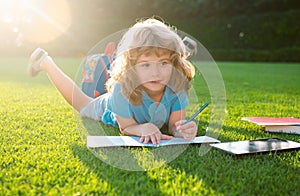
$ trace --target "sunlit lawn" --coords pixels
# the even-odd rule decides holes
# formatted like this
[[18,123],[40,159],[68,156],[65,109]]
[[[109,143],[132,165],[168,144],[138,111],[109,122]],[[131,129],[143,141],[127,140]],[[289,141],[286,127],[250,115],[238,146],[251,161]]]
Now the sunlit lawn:
[[[172,161],[152,170],[150,166],[161,165],[151,155],[151,149],[136,148],[132,150],[142,171],[129,171],[114,167],[104,162],[98,158],[86,148],[86,141],[82,139],[82,132],[80,128],[76,113],[63,99],[49,81],[44,72],[35,78],[26,77],[26,67],[27,59],[1,58],[0,63],[0,139],[1,143],[0,158],[0,195],[34,194],[71,195],[87,194],[116,195],[220,195],[300,195],[300,151],[280,153],[274,153],[241,157],[234,157],[217,150],[211,150],[203,156],[199,156],[199,146],[190,146],[179,156]],[[276,134],[265,133],[263,128],[241,120],[245,116],[272,116],[276,117],[291,116],[300,118],[300,64],[270,63],[227,63],[218,63],[224,79],[227,98],[227,112],[223,128],[218,139],[224,142],[269,137],[278,137],[300,142],[300,135]],[[74,79],[81,59],[58,59],[57,61],[65,71]],[[199,119],[199,136],[205,134],[204,128],[210,118],[209,108]],[[204,84],[202,80],[196,77],[193,88]],[[116,129],[103,126],[112,133],[118,133]],[[119,161],[127,163],[126,157],[119,156]],[[199,102],[204,103],[203,97],[208,97],[204,95],[199,95]],[[179,147],[170,147],[170,152]]]

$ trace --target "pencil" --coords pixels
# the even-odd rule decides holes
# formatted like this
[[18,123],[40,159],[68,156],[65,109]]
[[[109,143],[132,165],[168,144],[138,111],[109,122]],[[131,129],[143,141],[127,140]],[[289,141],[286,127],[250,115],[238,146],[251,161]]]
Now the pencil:
[[183,125],[186,124],[191,121],[195,119],[195,117],[197,117],[209,104],[209,102],[207,102],[199,108],[188,120],[183,123]]

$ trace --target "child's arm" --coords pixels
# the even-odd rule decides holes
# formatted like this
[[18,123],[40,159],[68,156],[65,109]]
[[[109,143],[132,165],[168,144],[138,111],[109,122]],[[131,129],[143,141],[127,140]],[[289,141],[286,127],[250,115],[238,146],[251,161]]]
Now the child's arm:
[[139,124],[132,118],[124,118],[117,115],[116,114],[116,118],[120,128],[120,130],[123,134],[127,135],[140,136],[140,142],[147,143],[151,141],[154,144],[159,144],[161,139],[162,140],[168,140],[172,139],[172,136],[169,136],[161,133],[159,129],[153,123],[149,123]]
[[[186,124],[182,125],[186,120],[184,120],[185,118],[185,110],[178,110],[180,111],[175,111],[170,114],[169,123],[169,132],[176,137],[182,137],[187,140],[193,140],[195,137],[197,133],[197,128],[198,130],[197,124],[193,121],[191,121]],[[177,131],[178,130],[180,131]]]

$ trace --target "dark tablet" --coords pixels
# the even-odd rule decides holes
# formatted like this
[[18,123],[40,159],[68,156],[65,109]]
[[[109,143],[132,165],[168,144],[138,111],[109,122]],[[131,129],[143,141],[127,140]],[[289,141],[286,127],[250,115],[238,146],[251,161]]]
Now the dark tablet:
[[278,138],[265,138],[267,139],[248,140],[244,141],[224,142],[226,143],[211,144],[211,146],[217,149],[224,151],[233,155],[240,155],[258,153],[263,153],[275,151],[294,150],[300,149],[300,143],[295,142]]

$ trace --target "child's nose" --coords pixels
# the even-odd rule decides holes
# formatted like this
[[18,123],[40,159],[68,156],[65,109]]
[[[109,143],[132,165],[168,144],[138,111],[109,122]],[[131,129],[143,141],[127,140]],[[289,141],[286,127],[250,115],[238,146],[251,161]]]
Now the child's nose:
[[161,71],[160,68],[160,64],[158,63],[153,63],[151,71],[151,74],[154,76],[159,76]]

